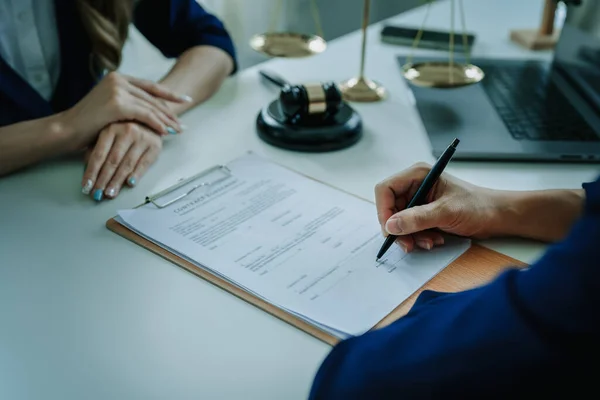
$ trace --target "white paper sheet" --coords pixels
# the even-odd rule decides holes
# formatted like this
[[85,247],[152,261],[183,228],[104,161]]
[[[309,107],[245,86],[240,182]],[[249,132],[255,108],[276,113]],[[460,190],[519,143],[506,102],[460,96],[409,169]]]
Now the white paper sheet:
[[[151,203],[132,210],[119,210],[118,221],[159,245],[218,275],[232,283],[316,325],[341,338],[365,333],[420,287],[470,247],[470,240],[448,237],[445,246],[430,250],[405,254],[396,246],[392,247],[381,262],[374,261],[383,240],[377,220],[374,204],[335,189],[253,155],[246,155],[228,164],[232,176],[225,179],[210,176],[203,179],[214,184],[201,189],[161,210]],[[186,191],[196,183],[192,182],[187,186],[168,196],[176,196]]]

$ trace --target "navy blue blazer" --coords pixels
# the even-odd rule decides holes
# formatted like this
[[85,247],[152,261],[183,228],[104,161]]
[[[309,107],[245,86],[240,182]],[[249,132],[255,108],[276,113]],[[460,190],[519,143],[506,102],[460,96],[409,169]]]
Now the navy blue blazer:
[[[75,0],[55,0],[56,14],[61,53],[61,72],[53,98],[49,101],[45,100],[0,57],[0,126],[16,123],[21,121],[42,118],[64,110],[74,105],[89,92],[99,77],[92,74],[89,64],[91,45],[76,9]],[[143,35],[167,57],[177,57],[186,50],[197,45],[210,45],[220,48],[229,54],[237,67],[234,45],[222,22],[207,12],[194,0],[141,0],[135,9],[133,22]]]
[[550,395],[554,398],[572,398],[587,388],[598,394],[598,358],[600,351],[600,180],[586,185],[586,202],[584,215],[574,226],[567,238],[551,247],[539,260],[523,271],[512,269],[503,273],[492,282],[479,288],[458,293],[423,292],[407,315],[385,328],[343,341],[332,350],[317,373],[310,395],[310,399],[410,399],[453,398],[463,399],[516,398],[538,398],[542,395]]

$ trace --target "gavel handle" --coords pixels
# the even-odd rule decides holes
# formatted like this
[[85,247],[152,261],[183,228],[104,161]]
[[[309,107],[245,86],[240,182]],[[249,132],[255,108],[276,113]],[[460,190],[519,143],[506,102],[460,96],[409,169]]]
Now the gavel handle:
[[280,76],[272,72],[268,72],[263,70],[258,71],[262,77],[268,81],[276,85],[281,88],[287,85],[290,85],[290,83]]

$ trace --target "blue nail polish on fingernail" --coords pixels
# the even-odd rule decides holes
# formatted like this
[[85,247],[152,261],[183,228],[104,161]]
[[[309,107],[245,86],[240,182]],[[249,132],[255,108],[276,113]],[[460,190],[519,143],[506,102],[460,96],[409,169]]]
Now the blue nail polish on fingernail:
[[96,189],[98,190],[94,191],[93,198],[95,201],[101,201],[103,197],[103,191],[101,189]]
[[136,181],[135,177],[130,177],[128,180],[128,184],[131,186],[135,186],[136,182]]
[[167,127],[166,129],[168,133],[172,135],[176,135],[177,133],[177,132],[174,128],[170,127]]

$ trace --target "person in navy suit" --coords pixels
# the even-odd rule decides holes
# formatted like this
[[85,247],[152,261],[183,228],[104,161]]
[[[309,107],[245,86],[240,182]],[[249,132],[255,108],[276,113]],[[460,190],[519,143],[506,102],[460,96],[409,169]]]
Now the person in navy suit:
[[310,399],[443,399],[535,398],[542,396],[565,399],[590,390],[597,393],[598,357],[600,353],[600,180],[583,184],[579,190],[501,191],[479,187],[444,174],[433,188],[425,205],[404,209],[431,167],[425,164],[419,164],[383,181],[375,189],[378,218],[384,232],[399,235],[398,244],[406,251],[425,251],[444,244],[441,232],[477,238],[500,236],[517,236],[549,242],[551,247],[535,262],[526,269],[508,269],[488,284],[458,293],[422,292],[408,314],[386,327],[343,341],[333,348],[320,367],[313,382]]
[[[124,185],[133,187],[160,154],[163,135],[181,133],[180,114],[211,97],[227,77],[236,72],[237,66],[234,45],[222,22],[192,0],[0,0],[0,175],[5,175],[50,158],[81,152],[86,155],[87,164],[81,184],[83,193],[98,201],[117,196]],[[118,73],[124,44],[131,22],[166,57],[177,59],[175,64],[160,82],[153,82]]]

